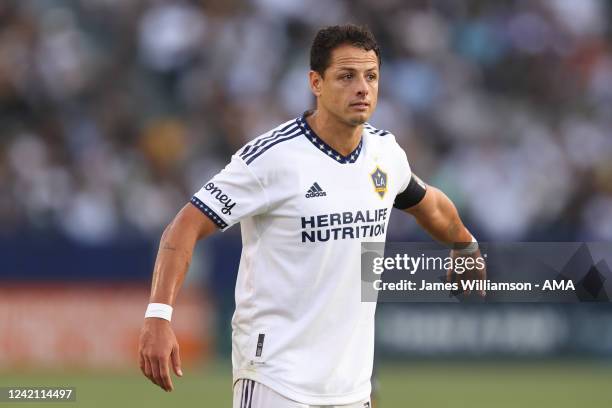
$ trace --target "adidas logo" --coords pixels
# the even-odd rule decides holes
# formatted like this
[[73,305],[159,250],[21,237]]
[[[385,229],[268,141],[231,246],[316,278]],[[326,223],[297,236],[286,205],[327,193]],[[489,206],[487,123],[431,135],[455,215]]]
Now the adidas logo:
[[315,182],[310,188],[307,192],[305,196],[307,198],[317,197],[326,196],[326,192],[319,186],[317,182]]

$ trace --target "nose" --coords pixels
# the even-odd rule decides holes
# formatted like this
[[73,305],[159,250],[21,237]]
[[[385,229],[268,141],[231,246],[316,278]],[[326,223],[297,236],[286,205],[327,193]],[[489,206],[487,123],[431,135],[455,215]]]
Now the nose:
[[356,90],[357,96],[362,97],[364,97],[368,95],[369,89],[368,84],[366,78],[362,77],[361,78],[358,82],[357,80],[357,86]]

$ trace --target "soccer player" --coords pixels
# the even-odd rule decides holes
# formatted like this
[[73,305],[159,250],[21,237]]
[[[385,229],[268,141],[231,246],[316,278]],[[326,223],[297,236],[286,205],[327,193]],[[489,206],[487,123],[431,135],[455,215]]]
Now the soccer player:
[[379,49],[372,34],[365,28],[352,25],[325,27],[317,33],[311,48],[309,85],[316,98],[316,109],[284,123],[247,144],[234,155],[228,165],[200,189],[163,232],[154,270],[150,301],[140,339],[140,366],[145,376],[167,391],[173,390],[169,366],[181,377],[179,347],[169,322],[173,304],[188,268],[196,242],[218,230],[224,231],[240,221],[243,247],[235,290],[236,308],[232,321],[232,355],[234,390],[234,407],[275,408],[320,406],[369,407],[374,345],[374,318],[376,302],[361,302],[360,243],[384,241],[391,208],[396,207],[414,216],[419,224],[437,240],[448,244],[467,243],[461,254],[478,253],[477,244],[461,221],[453,204],[442,192],[425,184],[412,174],[406,155],[390,132],[377,129],[366,122],[376,108],[381,61]]

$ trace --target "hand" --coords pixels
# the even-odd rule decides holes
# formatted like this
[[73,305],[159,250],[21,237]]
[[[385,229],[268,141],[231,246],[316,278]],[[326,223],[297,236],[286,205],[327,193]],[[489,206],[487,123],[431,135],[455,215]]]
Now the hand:
[[139,341],[139,358],[140,368],[144,375],[157,385],[169,393],[174,389],[170,374],[170,361],[176,375],[182,377],[181,365],[179,351],[179,346],[169,321],[159,318],[145,318]]
[[[461,282],[475,280],[481,280],[483,281],[487,279],[486,266],[479,248],[476,251],[468,255],[463,255],[456,250],[452,250],[450,255],[453,260],[454,269],[447,269],[447,282],[457,282],[459,286],[459,291],[457,292],[461,294],[463,287]],[[479,295],[484,298],[486,295],[486,291],[484,290],[478,290]],[[467,289],[462,292],[467,296],[471,295],[471,290]],[[459,268],[463,269],[462,273],[459,272]]]

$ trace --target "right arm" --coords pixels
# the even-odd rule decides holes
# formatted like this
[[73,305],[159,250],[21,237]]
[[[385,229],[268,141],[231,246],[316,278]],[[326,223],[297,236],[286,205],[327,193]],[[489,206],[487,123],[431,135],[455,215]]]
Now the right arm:
[[[150,303],[163,303],[173,306],[189,267],[195,246],[197,241],[212,234],[218,229],[213,222],[192,204],[186,204],[163,232],[154,268],[150,298]],[[169,367],[171,360],[174,371],[177,375],[182,376],[180,365],[179,347],[169,321],[159,318],[145,318],[139,341],[139,357],[141,370],[146,377],[166,391],[173,391]]]
[[167,226],[162,235],[153,274],[150,303],[161,303],[173,305],[185,277],[191,261],[196,242],[201,239],[210,235],[218,229],[213,222],[192,204],[186,204],[171,223]]
[[[173,306],[191,261],[194,248],[197,241],[210,235],[219,228],[224,230],[246,218],[264,212],[270,206],[269,198],[257,174],[265,175],[273,163],[266,165],[265,161],[258,161],[248,166],[237,153],[223,170],[216,175],[193,195],[192,201],[183,208],[163,233],[153,273],[150,303],[160,303]],[[161,318],[151,317],[145,319],[139,342],[140,367],[145,376],[166,391],[172,391],[173,385],[170,376],[170,364],[178,376],[182,376],[178,344],[169,322]],[[276,201],[283,192],[278,190]]]

